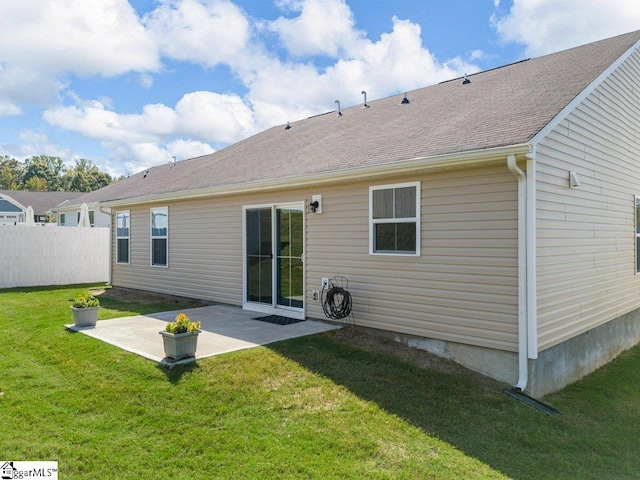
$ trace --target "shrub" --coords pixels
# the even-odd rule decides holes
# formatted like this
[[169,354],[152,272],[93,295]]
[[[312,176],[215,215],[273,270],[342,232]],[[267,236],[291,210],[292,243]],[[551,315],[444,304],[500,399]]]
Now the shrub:
[[201,324],[199,321],[195,322],[191,321],[188,316],[184,313],[179,313],[175,318],[174,322],[167,324],[165,331],[169,333],[175,334],[199,331]]
[[81,294],[76,297],[73,301],[72,306],[76,308],[84,308],[97,307],[100,305],[99,301],[97,297],[90,293]]

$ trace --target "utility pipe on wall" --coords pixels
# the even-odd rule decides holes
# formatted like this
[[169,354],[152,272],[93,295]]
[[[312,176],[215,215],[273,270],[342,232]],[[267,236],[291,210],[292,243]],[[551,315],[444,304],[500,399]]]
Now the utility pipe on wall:
[[509,155],[507,158],[507,165],[510,172],[516,176],[518,183],[518,367],[518,382],[515,388],[522,391],[526,388],[528,381],[528,324],[527,313],[528,309],[527,268],[527,177],[523,171],[518,167],[515,155]]

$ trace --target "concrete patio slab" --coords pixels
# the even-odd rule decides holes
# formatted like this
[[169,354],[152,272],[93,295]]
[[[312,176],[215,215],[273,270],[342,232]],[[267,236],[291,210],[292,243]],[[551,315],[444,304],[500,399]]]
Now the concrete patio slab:
[[243,310],[239,307],[224,305],[214,305],[203,307],[98,321],[96,327],[76,327],[72,324],[65,326],[70,330],[79,332],[152,360],[170,366],[176,364],[165,359],[162,337],[158,333],[181,312],[186,313],[192,321],[201,321],[201,333],[198,338],[197,359],[208,357],[242,349],[250,348],[292,338],[320,333],[340,328],[338,325],[312,320],[281,326],[252,319],[266,315]]

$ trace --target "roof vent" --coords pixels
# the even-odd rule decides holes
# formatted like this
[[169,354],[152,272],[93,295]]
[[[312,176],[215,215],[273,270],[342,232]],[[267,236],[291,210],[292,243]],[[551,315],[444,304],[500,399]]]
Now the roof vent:
[[404,97],[401,103],[402,104],[409,104],[410,102],[407,96],[407,92],[406,94],[405,92]]
[[366,91],[363,90],[361,93],[363,96],[364,94],[364,102],[362,108],[369,108],[369,105],[367,103],[367,96]]
[[291,128],[291,126],[288,120],[287,123],[285,127],[285,130],[287,130]]
[[462,83],[463,85],[470,84],[471,82],[468,78],[466,72],[464,75],[464,79]]
[[337,117],[338,116],[342,116],[341,108],[340,106],[340,102],[339,100],[335,100],[334,104],[335,103],[336,103],[338,107]]

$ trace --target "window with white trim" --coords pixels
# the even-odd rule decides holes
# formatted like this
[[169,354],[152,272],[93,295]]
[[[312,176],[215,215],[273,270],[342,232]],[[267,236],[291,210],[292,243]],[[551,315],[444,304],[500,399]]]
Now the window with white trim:
[[168,266],[168,207],[151,208],[151,266]]
[[392,185],[371,186],[369,190],[370,224],[370,254],[414,255],[412,256],[420,256],[420,182],[412,182]]
[[65,224],[66,218],[66,214],[64,213],[60,213],[58,216],[58,225],[60,226],[64,226]]
[[120,264],[130,264],[130,211],[116,212],[116,262]]
[[635,255],[636,273],[640,273],[640,196],[635,196],[635,230],[636,234]]
[[[88,211],[89,218],[89,222],[91,227],[94,227],[95,223],[95,214],[93,210],[89,210],[91,211]],[[76,224],[79,225],[80,225],[80,220],[81,212],[77,212],[77,219]]]

